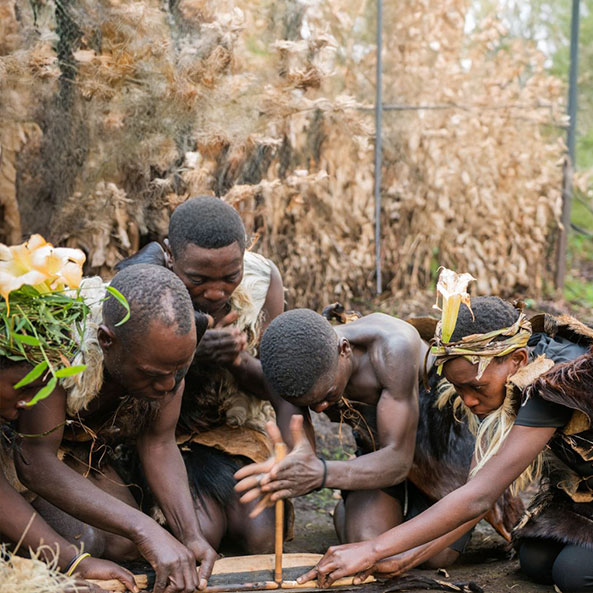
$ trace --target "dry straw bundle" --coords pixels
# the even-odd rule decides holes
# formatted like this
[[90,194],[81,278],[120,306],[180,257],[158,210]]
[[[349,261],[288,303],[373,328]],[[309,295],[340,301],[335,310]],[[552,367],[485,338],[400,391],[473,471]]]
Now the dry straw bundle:
[[[374,94],[374,3],[334,0],[325,2],[180,0],[165,7],[160,1],[73,0],[67,3],[49,0],[15,10],[5,3],[2,22],[7,40],[0,48],[0,116],[3,120],[0,205],[5,210],[4,237],[41,230],[53,239],[86,250],[91,272],[109,275],[113,265],[148,240],[164,238],[171,209],[190,196],[203,193],[221,195],[239,209],[256,241],[254,248],[272,258],[282,271],[290,305],[319,306],[329,301],[372,298],[374,281],[372,102]],[[541,291],[551,274],[546,260],[554,242],[559,209],[562,148],[557,127],[563,125],[560,83],[545,73],[541,55],[523,43],[505,44],[505,33],[496,21],[482,22],[470,36],[463,31],[468,4],[465,0],[420,1],[385,5],[385,102],[438,108],[391,111],[385,113],[383,185],[383,267],[390,292],[409,294],[428,285],[439,264],[470,271],[478,280],[479,292]]]
[[88,591],[88,587],[71,577],[65,575],[57,570],[57,561],[47,563],[39,559],[39,553],[42,552],[47,557],[51,557],[53,550],[47,547],[34,556],[30,560],[8,553],[3,546],[0,550],[0,593],[74,593]]

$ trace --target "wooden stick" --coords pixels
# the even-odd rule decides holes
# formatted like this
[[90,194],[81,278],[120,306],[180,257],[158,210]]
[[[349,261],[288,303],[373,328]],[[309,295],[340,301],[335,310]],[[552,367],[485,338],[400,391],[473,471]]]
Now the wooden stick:
[[210,586],[205,589],[202,593],[221,593],[232,592],[249,591],[272,590],[280,589],[280,585],[274,581],[259,581],[261,582],[245,583],[229,584]]
[[[110,592],[125,592],[129,590],[118,580],[108,580],[86,579],[90,583],[94,584],[103,589]],[[137,586],[140,590],[144,590],[148,588],[147,575],[134,575],[134,579]]]
[[[284,502],[280,500],[276,502],[275,509],[275,562],[274,579],[276,583],[281,584],[283,580],[282,560],[283,550],[283,538],[284,516]],[[275,444],[275,461],[278,462],[285,458],[287,451],[287,447],[285,443],[281,442]]]
[[[299,583],[295,580],[282,581],[281,588],[284,589],[306,589],[319,588],[317,580],[308,581],[303,583]],[[351,577],[344,577],[336,580],[330,587],[326,587],[325,589],[329,589],[335,587],[348,586],[352,586],[355,577],[349,576]],[[375,578],[370,574],[361,584],[365,584],[375,582]]]
[[[280,585],[274,581],[260,581],[260,582],[228,584],[209,586],[201,593],[219,593],[232,592],[270,590],[280,589]],[[128,590],[119,580],[102,580],[86,579],[90,582],[111,593],[123,593]],[[147,581],[145,575],[140,575],[141,578],[135,577],[137,586],[142,590],[147,589]]]

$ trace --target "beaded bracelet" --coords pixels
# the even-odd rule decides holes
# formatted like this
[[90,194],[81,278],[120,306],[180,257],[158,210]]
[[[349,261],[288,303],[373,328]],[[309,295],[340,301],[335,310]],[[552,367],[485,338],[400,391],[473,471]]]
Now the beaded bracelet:
[[323,476],[322,481],[319,487],[313,490],[314,491],[319,491],[325,488],[325,486],[327,478],[328,469],[327,467],[327,463],[324,457],[319,455],[318,458],[322,461],[323,465]]
[[65,570],[67,576],[72,576],[75,570],[82,561],[87,558],[91,556],[91,554],[87,552],[75,555],[68,565]]

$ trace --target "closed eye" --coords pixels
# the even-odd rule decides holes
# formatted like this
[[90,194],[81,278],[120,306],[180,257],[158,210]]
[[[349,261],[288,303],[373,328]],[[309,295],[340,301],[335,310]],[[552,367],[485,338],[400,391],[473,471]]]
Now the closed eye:
[[188,277],[189,281],[194,285],[200,285],[204,283],[206,281],[202,278],[190,277]]

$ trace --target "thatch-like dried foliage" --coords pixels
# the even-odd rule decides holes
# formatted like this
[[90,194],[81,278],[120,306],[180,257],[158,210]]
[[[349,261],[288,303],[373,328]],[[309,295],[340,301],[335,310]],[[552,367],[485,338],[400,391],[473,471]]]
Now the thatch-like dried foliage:
[[[0,104],[2,159],[0,166],[0,204],[6,215],[0,241],[35,231],[87,251],[90,271],[108,275],[113,265],[147,240],[165,237],[170,211],[187,197],[201,193],[223,196],[238,208],[255,240],[255,249],[274,259],[282,271],[290,305],[318,306],[328,301],[372,298],[374,282],[373,122],[374,68],[374,3],[335,0],[319,3],[261,0],[235,1],[183,0],[165,5],[158,1],[75,0],[66,3],[50,0],[21,6],[18,15],[6,2],[1,21],[5,40],[0,47]],[[498,22],[483,22],[469,35],[464,32],[467,3],[463,0],[421,0],[409,3],[387,3],[384,26],[386,103],[432,108],[385,111],[381,258],[390,291],[408,293],[428,285],[439,264],[473,273],[482,292],[541,291],[551,274],[547,264],[559,213],[562,146],[557,127],[563,125],[560,83],[545,73],[541,55],[523,43],[506,48]]]
[[[75,579],[67,576],[57,570],[55,562],[48,564],[35,557],[29,559],[9,554],[4,548],[0,548],[0,593],[66,593],[75,593],[88,587],[78,587]],[[51,551],[45,549],[43,554],[51,556]]]

